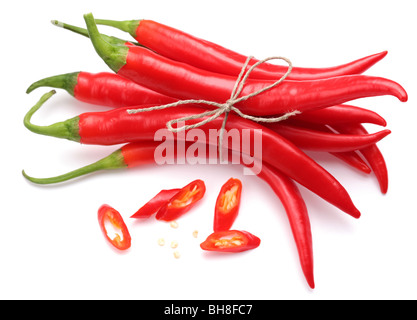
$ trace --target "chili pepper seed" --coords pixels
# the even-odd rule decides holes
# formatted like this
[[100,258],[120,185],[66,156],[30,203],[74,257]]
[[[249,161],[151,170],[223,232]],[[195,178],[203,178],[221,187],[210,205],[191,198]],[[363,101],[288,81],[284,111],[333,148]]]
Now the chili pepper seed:
[[165,240],[163,238],[159,238],[158,241],[158,245],[160,246],[164,246],[165,244]]

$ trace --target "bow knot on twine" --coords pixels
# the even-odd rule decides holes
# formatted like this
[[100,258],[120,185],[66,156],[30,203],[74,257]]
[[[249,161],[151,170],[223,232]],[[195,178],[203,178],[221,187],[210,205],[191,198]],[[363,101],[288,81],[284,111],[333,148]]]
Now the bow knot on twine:
[[[230,97],[226,102],[222,103],[206,100],[191,99],[187,100],[180,100],[176,102],[168,104],[146,108],[132,109],[126,110],[130,114],[158,110],[174,107],[187,104],[204,104],[216,107],[215,109],[192,115],[171,120],[166,123],[167,129],[174,133],[199,127],[214,120],[223,114],[225,114],[219,136],[219,145],[220,159],[222,159],[221,154],[221,147],[228,114],[233,111],[243,118],[258,122],[270,123],[282,121],[301,112],[296,111],[288,112],[278,117],[263,117],[253,116],[245,114],[238,109],[234,105],[269,90],[283,82],[292,71],[292,64],[290,60],[284,57],[278,56],[269,57],[259,61],[254,64],[246,71],[248,65],[253,56],[249,56],[244,64],[236,81]],[[268,86],[244,96],[239,97],[250,74],[253,70],[261,64],[274,59],[284,60],[288,65],[288,70],[280,79]],[[171,125],[195,119],[204,119],[190,125],[183,125],[175,128]]]

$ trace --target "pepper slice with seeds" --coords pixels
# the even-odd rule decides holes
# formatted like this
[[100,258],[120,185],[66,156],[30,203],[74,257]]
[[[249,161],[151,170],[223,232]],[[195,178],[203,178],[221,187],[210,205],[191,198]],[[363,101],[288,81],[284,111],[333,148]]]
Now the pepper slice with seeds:
[[[119,212],[110,206],[105,204],[99,208],[98,213],[98,219],[100,227],[107,240],[116,248],[120,250],[127,250],[131,245],[131,237],[127,227],[122,217]],[[109,234],[105,224],[110,223],[113,228],[117,231],[113,239]]]
[[175,220],[190,210],[198,201],[202,199],[205,193],[206,189],[204,182],[198,179],[193,181],[183,188],[177,193],[165,204],[160,208],[156,214],[156,219],[158,220],[171,221]]
[[240,180],[234,178],[230,178],[222,187],[216,201],[215,209],[214,222],[214,226],[213,228],[215,232],[229,230],[233,224],[237,216],[239,211],[241,194],[242,188],[242,184]]
[[204,250],[208,251],[229,252],[240,252],[253,249],[259,246],[261,241],[258,237],[246,231],[234,230],[223,231],[215,232],[208,236],[204,242],[199,245]]

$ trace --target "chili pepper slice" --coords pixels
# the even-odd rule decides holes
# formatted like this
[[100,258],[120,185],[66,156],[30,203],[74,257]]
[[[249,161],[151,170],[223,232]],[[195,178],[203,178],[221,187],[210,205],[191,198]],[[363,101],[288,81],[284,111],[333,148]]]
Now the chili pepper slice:
[[229,252],[240,252],[250,250],[256,248],[260,245],[261,240],[256,236],[246,231],[236,230],[227,230],[223,231],[215,232],[209,235],[205,241],[200,244],[200,247],[204,250],[208,251]]
[[[130,108],[120,108],[103,112],[89,112],[70,119],[47,126],[38,126],[29,122],[32,116],[52,94],[47,92],[29,111],[24,118],[24,125],[30,130],[36,133],[63,138],[87,144],[111,145],[144,140],[154,140],[156,130],[163,129],[168,121],[174,119],[195,114],[198,107],[178,107],[167,110],[157,110],[129,115],[126,111]],[[353,203],[346,189],[326,170],[289,141],[272,131],[252,121],[230,114],[225,127],[226,130],[235,129],[242,135],[243,128],[255,135],[255,131],[262,136],[262,144],[269,147],[262,150],[262,159],[269,163],[299,183],[340,209],[356,218],[360,217],[360,213]],[[222,116],[200,127],[205,132],[206,144],[210,144],[209,133],[210,129],[219,129],[222,125]],[[178,135],[174,134],[172,139],[179,139]],[[241,152],[240,148],[234,151]]]
[[[118,21],[95,19],[97,24],[112,26],[127,32],[142,45],[168,58],[186,63],[205,70],[236,76],[240,73],[241,66],[245,61],[247,57],[211,42],[193,36],[184,32],[151,20],[144,19],[140,20]],[[305,68],[295,67],[287,79],[300,80],[326,78],[350,74],[354,74],[361,73],[386,56],[387,51],[359,59],[343,65],[327,68]],[[279,65],[269,64],[265,64],[251,74],[251,78],[264,79],[275,79],[286,72],[286,68]],[[257,61],[255,59],[251,65]]]
[[[110,206],[105,204],[99,208],[98,213],[98,219],[100,227],[107,240],[116,248],[120,250],[127,250],[131,245],[131,237],[127,227],[124,221],[119,212]],[[108,233],[106,226],[106,222],[110,222],[112,226],[116,229],[121,232],[121,234],[117,233],[114,238],[111,238]]]
[[[102,39],[95,23],[91,13],[84,16],[91,40],[98,54],[106,63],[116,73],[144,86],[169,96],[180,99],[199,99],[223,103],[229,99],[235,85],[236,77],[223,75],[196,68],[186,64],[168,59],[157,54],[148,49],[137,46],[113,46]],[[301,112],[334,105],[355,99],[381,95],[392,95],[403,101],[407,101],[407,92],[397,83],[386,78],[357,75],[353,75],[306,81],[285,80],[278,86],[242,102],[237,103],[235,107],[239,108],[243,113],[255,116],[260,116],[285,113],[297,110]],[[242,96],[247,96],[272,84],[273,80],[262,80],[248,79],[242,91]]]
[[156,220],[172,221],[177,219],[186,213],[200,201],[203,197],[205,193],[206,189],[205,185],[203,181],[199,179],[193,181],[184,187],[171,198],[167,203],[163,204],[156,214]]
[[[281,200],[287,213],[291,226],[294,238],[296,242],[302,268],[309,284],[314,286],[313,271],[313,258],[310,223],[305,204],[300,194],[296,185],[291,180],[268,164],[263,163],[261,172],[258,173],[258,177],[264,180]],[[146,164],[146,158],[150,164],[153,160],[154,150],[159,143],[152,141],[147,142],[128,143],[108,156],[90,165],[60,176],[42,179],[30,177],[23,172],[24,176],[29,180],[35,183],[55,183],[65,181],[79,176],[85,174],[97,171],[119,168],[131,168]],[[209,151],[204,154],[209,157]],[[247,165],[244,161],[240,163]],[[192,144],[188,142],[188,145]]]
[[213,229],[215,232],[229,230],[237,217],[239,211],[241,196],[242,188],[242,184],[240,180],[235,178],[231,178],[222,186],[216,201],[215,207],[214,220],[214,225]]
[[172,197],[178,193],[181,189],[169,189],[167,190],[162,190],[137,211],[136,213],[131,216],[131,218],[148,218],[152,215],[158,212],[158,211],[161,207],[169,202]]

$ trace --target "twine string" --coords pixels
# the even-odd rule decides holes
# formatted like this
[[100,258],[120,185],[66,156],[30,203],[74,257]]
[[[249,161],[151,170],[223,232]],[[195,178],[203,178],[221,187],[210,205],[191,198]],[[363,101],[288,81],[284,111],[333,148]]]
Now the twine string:
[[[258,95],[277,86],[285,80],[292,71],[292,64],[290,60],[281,56],[272,56],[258,61],[254,64],[246,71],[250,61],[254,56],[249,56],[246,60],[236,81],[230,97],[226,102],[222,103],[207,100],[197,99],[180,100],[176,102],[168,104],[146,108],[132,109],[126,110],[130,114],[159,110],[187,104],[203,104],[215,107],[215,109],[192,115],[170,120],[166,124],[167,128],[174,133],[199,127],[216,119],[223,114],[225,114],[219,134],[219,151],[220,159],[222,159],[222,143],[225,128],[229,112],[233,111],[241,117],[252,121],[270,123],[283,121],[301,112],[296,110],[286,113],[278,117],[265,117],[253,116],[243,113],[233,105]],[[261,64],[271,60],[277,59],[285,61],[288,65],[287,72],[279,79],[272,84],[246,95],[239,97],[250,74],[253,70]],[[184,125],[174,128],[173,124],[190,120],[206,118],[191,125]]]

